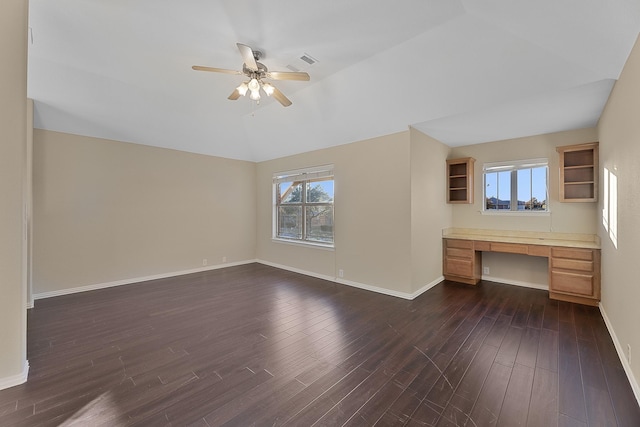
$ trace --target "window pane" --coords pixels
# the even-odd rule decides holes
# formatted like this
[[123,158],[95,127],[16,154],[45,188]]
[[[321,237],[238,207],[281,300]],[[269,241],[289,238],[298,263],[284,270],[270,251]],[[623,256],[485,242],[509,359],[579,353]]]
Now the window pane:
[[532,210],[547,210],[547,167],[539,167],[531,169],[532,173],[532,197],[533,199]]
[[485,210],[497,210],[497,200],[498,190],[497,183],[498,185],[497,177],[497,173],[494,172],[490,173],[485,173]]
[[530,210],[532,205],[531,184],[531,169],[522,169],[517,171],[517,210]]
[[[537,167],[517,169],[517,164],[512,166],[506,165],[507,170],[484,172],[485,192],[485,210],[511,210],[512,206],[514,211],[548,211],[547,201],[548,195],[547,187],[548,169],[546,165]],[[516,194],[512,194],[512,185],[516,186],[514,189]]]
[[497,175],[498,185],[498,189],[497,208],[500,210],[507,210],[511,209],[511,171],[505,171],[503,172],[498,172]]
[[307,173],[298,171],[290,176],[283,175],[274,178],[275,201],[274,212],[275,219],[274,230],[274,238],[281,238],[303,242],[310,242],[322,244],[328,246],[333,246],[334,220],[333,214],[334,192],[334,180],[330,170],[319,174],[315,170],[311,170]]
[[278,194],[280,198],[280,203],[302,203],[302,182],[284,182],[279,184],[278,185]]
[[278,209],[278,225],[277,236],[287,238],[302,239],[302,206],[280,206]]
[[333,243],[333,205],[318,205],[316,206],[307,206],[306,209],[307,236],[307,240],[328,243]]
[[307,183],[307,197],[306,201],[309,203],[325,203],[333,201],[334,193],[334,189],[333,180],[312,181]]

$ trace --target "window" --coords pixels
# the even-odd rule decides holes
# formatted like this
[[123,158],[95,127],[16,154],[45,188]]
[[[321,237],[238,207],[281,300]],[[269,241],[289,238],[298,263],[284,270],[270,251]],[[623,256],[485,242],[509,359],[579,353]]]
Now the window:
[[273,179],[275,199],[274,208],[274,238],[328,246],[333,246],[334,238],[334,183],[332,166],[322,167],[276,174]]
[[485,211],[490,212],[548,212],[548,159],[531,159],[533,160],[493,163],[486,163],[483,168]]
[[618,235],[617,210],[618,205],[617,196],[617,176],[606,168],[604,168],[603,173],[604,180],[603,185],[604,195],[602,217],[604,229],[609,232],[609,236],[616,249],[617,247],[617,233]]

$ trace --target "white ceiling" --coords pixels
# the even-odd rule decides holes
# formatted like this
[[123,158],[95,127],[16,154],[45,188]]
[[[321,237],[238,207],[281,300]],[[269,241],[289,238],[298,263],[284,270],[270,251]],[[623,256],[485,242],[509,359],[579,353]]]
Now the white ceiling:
[[[35,100],[35,127],[243,160],[260,161],[402,131],[412,126],[451,146],[456,146],[595,126],[611,90],[640,31],[640,0],[402,0],[373,2],[369,0],[253,0],[30,0],[30,30],[28,95]],[[273,71],[286,71],[304,52],[319,61],[307,69],[311,82],[279,81],[275,85],[294,102],[288,109],[265,96],[258,107],[246,97],[233,102],[225,99],[244,78],[240,76],[192,71],[192,64],[240,70],[242,63],[236,41],[266,52],[262,62]]]

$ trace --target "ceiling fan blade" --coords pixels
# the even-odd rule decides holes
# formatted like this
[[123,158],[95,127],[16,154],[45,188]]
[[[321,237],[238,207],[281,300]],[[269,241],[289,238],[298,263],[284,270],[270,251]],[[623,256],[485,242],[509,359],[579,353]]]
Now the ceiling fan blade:
[[310,77],[308,73],[304,72],[267,72],[266,77],[276,80],[288,80],[305,81],[309,81]]
[[212,67],[200,66],[195,65],[191,67],[193,70],[202,71],[214,72],[230,74],[238,75],[242,74],[242,72],[234,70],[224,69]]
[[228,99],[231,100],[238,100],[241,95],[238,90],[239,89],[235,89],[229,96]]
[[237,42],[237,46],[242,56],[245,65],[249,70],[253,71],[257,71],[258,67],[254,56],[252,48],[246,45]]
[[273,97],[285,107],[289,107],[292,103],[282,92],[277,89],[277,88],[273,87],[273,92],[271,96]]

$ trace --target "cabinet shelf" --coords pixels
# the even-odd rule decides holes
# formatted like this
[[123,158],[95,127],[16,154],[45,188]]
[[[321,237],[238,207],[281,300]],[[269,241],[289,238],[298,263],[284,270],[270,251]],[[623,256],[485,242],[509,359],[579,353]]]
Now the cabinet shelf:
[[590,184],[594,184],[594,181],[572,181],[570,182],[565,182],[564,185],[575,185]]
[[473,203],[473,176],[474,172],[473,167],[475,159],[471,158],[462,158],[460,159],[451,159],[447,160],[447,203],[462,204],[464,203],[469,204]]
[[564,167],[565,171],[568,170],[586,169],[590,169],[594,168],[594,164],[588,164],[588,165],[570,166],[566,166]]
[[568,146],[556,147],[559,154],[559,172],[560,177],[559,182],[559,198],[561,202],[593,202],[597,201],[598,182],[598,142],[588,143]]

